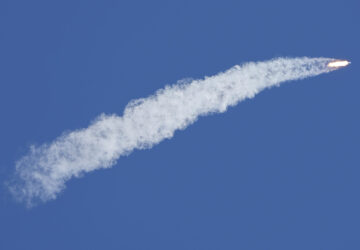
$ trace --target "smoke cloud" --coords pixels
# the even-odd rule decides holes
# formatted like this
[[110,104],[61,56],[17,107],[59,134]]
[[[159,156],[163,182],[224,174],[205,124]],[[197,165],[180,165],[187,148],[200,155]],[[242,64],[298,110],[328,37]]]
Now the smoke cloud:
[[283,82],[314,76],[334,70],[326,66],[333,59],[327,58],[303,58],[279,58],[268,61],[255,63],[247,63],[241,66],[237,65],[226,71],[210,77],[185,83],[180,83],[160,89],[152,96],[131,101],[126,107],[122,116],[101,114],[89,127],[64,134],[50,143],[31,147],[29,153],[16,162],[16,168],[13,180],[8,185],[10,190],[14,197],[28,206],[54,199],[65,188],[65,184],[70,178],[83,176],[84,173],[103,168],[108,168],[116,164],[117,158],[130,153],[135,149],[143,149],[150,148],[163,140],[173,137],[175,131],[183,129],[193,123],[201,116],[224,112],[230,107],[245,99],[254,97],[258,93],[266,88],[278,85]]

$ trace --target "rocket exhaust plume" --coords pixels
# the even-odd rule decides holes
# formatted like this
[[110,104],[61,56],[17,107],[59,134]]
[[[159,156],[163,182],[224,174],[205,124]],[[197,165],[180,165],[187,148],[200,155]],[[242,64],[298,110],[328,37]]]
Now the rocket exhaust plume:
[[17,161],[14,177],[7,184],[10,191],[18,201],[23,202],[30,207],[37,203],[55,199],[60,192],[65,189],[65,182],[74,177],[81,177],[84,173],[103,168],[108,168],[116,164],[117,159],[132,152],[133,150],[150,148],[163,140],[173,137],[175,131],[184,129],[200,117],[214,113],[221,113],[245,99],[252,98],[261,91],[284,82],[314,76],[332,71],[341,66],[345,66],[345,62],[328,58],[279,58],[268,61],[255,63],[247,63],[241,66],[237,65],[226,71],[210,77],[185,83],[181,82],[161,89],[151,96],[131,101],[126,107],[122,116],[101,114],[89,127],[64,134],[50,143],[31,147],[29,153]]

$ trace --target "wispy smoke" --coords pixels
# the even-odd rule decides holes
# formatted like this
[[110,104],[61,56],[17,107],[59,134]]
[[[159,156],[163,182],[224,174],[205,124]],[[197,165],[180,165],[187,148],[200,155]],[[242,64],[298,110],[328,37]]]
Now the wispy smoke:
[[131,101],[125,109],[123,116],[111,115],[101,115],[87,128],[78,130],[62,135],[50,143],[38,147],[32,146],[29,153],[16,163],[16,170],[14,179],[9,185],[10,190],[17,200],[24,202],[30,207],[39,201],[43,202],[54,199],[65,187],[66,181],[73,177],[81,177],[84,173],[103,168],[108,168],[114,165],[119,157],[130,153],[135,149],[142,149],[149,148],[167,138],[171,138],[176,130],[183,129],[196,121],[199,117],[214,113],[225,112],[228,108],[247,98],[252,98],[263,89],[277,85],[283,82],[317,75],[331,71],[327,64],[333,59],[323,58],[280,58],[264,62],[254,63],[248,63],[241,66],[235,66],[225,72],[200,80],[194,80],[189,83],[180,83],[160,89],[152,96]]

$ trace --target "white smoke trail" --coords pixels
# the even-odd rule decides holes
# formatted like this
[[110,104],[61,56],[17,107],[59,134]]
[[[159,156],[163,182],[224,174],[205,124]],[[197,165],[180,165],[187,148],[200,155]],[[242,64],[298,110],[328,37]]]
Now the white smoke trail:
[[135,149],[142,149],[149,148],[167,138],[171,138],[176,130],[183,129],[197,120],[199,116],[203,116],[213,113],[225,112],[228,107],[233,106],[244,99],[253,97],[263,89],[280,84],[281,82],[313,76],[332,71],[327,64],[334,59],[324,58],[304,58],[280,58],[268,61],[256,63],[250,63],[240,66],[235,66],[225,72],[200,80],[195,80],[186,84],[181,83],[159,90],[152,96],[131,101],[125,109],[123,116],[111,115],[102,115],[87,128],[64,134],[51,143],[37,147],[32,146],[29,153],[16,163],[15,179],[9,184],[10,191],[17,199],[31,206],[38,201],[47,201],[55,198],[65,187],[66,181],[73,177],[79,177],[84,173],[114,165],[120,156],[128,154]]

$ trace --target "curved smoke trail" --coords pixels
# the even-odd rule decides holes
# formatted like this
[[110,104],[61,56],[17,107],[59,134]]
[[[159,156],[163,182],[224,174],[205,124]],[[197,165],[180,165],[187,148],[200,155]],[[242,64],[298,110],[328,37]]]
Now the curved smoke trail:
[[163,140],[172,137],[176,130],[183,129],[196,121],[198,117],[214,113],[225,112],[228,107],[233,106],[244,99],[253,97],[263,89],[277,85],[283,82],[313,76],[332,71],[327,64],[334,59],[324,58],[304,58],[280,58],[268,61],[255,63],[248,63],[241,66],[236,66],[222,73],[200,80],[195,80],[186,84],[177,84],[160,89],[152,96],[131,101],[125,109],[123,116],[111,115],[102,115],[87,128],[74,131],[61,136],[52,142],[38,147],[32,146],[29,153],[17,162],[15,176],[9,187],[15,198],[31,206],[38,201],[47,201],[55,198],[65,187],[66,181],[73,177],[78,177],[87,172],[102,168],[112,167],[120,156],[128,154],[135,149],[142,149],[149,148]]

